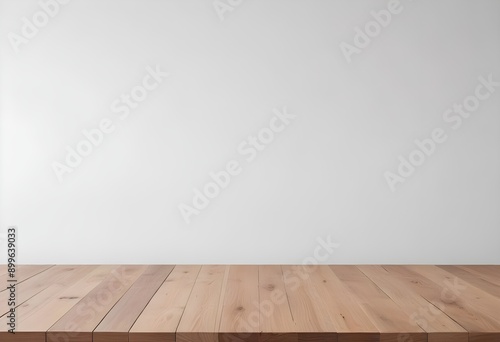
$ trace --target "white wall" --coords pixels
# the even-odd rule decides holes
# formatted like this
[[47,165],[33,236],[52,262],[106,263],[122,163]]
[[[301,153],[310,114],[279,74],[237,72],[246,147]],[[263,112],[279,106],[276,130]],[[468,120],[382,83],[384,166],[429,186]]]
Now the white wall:
[[[322,263],[500,263],[500,87],[479,88],[479,96],[488,98],[475,102],[474,96],[480,75],[500,82],[500,1],[402,0],[389,24],[348,62],[340,48],[342,42],[354,44],[356,29],[374,20],[370,12],[387,9],[389,1],[265,0],[230,1],[234,6],[219,16],[211,0],[75,0],[54,9],[46,24],[38,1],[0,0],[0,227],[4,234],[8,225],[18,225],[21,263],[300,263],[314,252],[320,238],[328,238],[339,244]],[[210,180],[209,173],[221,171],[233,159],[243,171],[231,178],[229,185],[187,224],[179,211],[179,204],[192,205],[193,188],[202,189]],[[392,192],[383,173],[397,171],[400,155],[406,158],[416,149],[414,139],[427,139],[436,128],[448,138]],[[114,128],[88,156],[59,182],[52,163],[65,163],[67,145],[74,148],[85,139],[82,131],[97,128],[103,121]],[[269,125],[276,108],[297,116],[251,161],[237,151],[239,144]],[[123,121],[123,103],[116,102],[122,113],[113,112],[111,105],[144,81],[148,66],[170,72]],[[454,130],[459,113],[448,112],[449,122],[444,121],[442,113],[465,100],[477,109]],[[33,18],[42,26],[31,32],[22,18]],[[135,96],[144,95],[138,87]]]

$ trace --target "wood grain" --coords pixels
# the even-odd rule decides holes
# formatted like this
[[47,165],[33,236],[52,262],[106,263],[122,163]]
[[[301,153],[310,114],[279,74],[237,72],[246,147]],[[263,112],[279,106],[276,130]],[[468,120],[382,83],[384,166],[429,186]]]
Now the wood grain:
[[[66,266],[55,266],[32,275],[16,285],[16,302],[17,306],[23,305],[28,300],[49,287],[50,285],[59,283],[62,284],[78,270],[87,266],[74,266],[68,265]],[[0,316],[4,315],[8,312],[10,308],[8,305],[9,291],[0,292]]]
[[500,333],[493,333],[500,331],[500,299],[484,291],[438,267],[434,266],[406,266],[405,268],[417,274],[429,282],[435,284],[441,292],[433,291],[432,293],[425,291],[426,299],[438,306],[453,319],[469,331],[469,337],[472,332],[476,341],[489,341],[493,338],[500,340]]
[[260,331],[261,333],[259,337],[261,341],[267,341],[271,342],[278,341],[298,341],[298,336],[296,333],[296,327],[291,312],[286,293],[282,269],[280,265],[259,266],[259,291]]
[[211,265],[204,265],[201,269],[187,304],[176,332],[176,340],[179,342],[217,342],[220,320],[217,318],[221,316],[222,309],[224,284],[227,280],[229,266]]
[[[36,275],[45,271],[54,265],[16,265],[16,278],[18,284]],[[7,267],[6,265],[2,265],[3,272],[0,272],[0,284],[6,284],[8,278]],[[0,292],[6,291],[6,287],[2,286],[0,289]]]
[[202,266],[176,266],[166,280],[149,302],[137,319],[130,331],[129,338],[129,342],[141,342],[145,341],[152,342],[159,342],[163,341],[170,342],[176,342],[175,334],[186,305],[199,272]]
[[122,297],[145,270],[146,266],[135,266],[126,265],[115,267],[106,278],[76,304],[47,331],[47,342],[92,342],[92,333],[97,326],[118,301]]
[[457,266],[439,266],[444,270],[465,281],[498,298],[500,298],[500,284],[497,284],[484,279],[480,277],[476,274],[466,269],[461,268]]
[[93,332],[93,342],[128,342],[129,336],[129,331],[148,303],[173,269],[175,266],[158,265],[148,267],[145,271],[108,313]]
[[337,332],[339,341],[344,342],[358,341],[361,338],[366,341],[378,341],[381,337],[378,329],[361,307],[359,303],[348,288],[331,270],[328,266],[317,266],[314,271],[310,273],[310,278],[317,290],[320,297],[326,304],[327,310],[329,317],[333,322]]
[[3,323],[0,329],[0,341],[5,342],[167,342],[171,341],[186,342],[355,342],[381,341],[386,342],[500,342],[500,266],[415,266],[375,265],[369,266],[307,265],[180,265],[176,266],[156,265],[53,265],[39,266],[21,265],[16,290],[16,335],[7,332],[9,290],[0,291],[0,315]]
[[298,340],[299,342],[327,341],[336,342],[338,338],[337,332],[338,330],[333,321],[329,318],[328,307],[327,303],[323,300],[311,281],[309,272],[301,266],[282,266],[284,282],[291,313],[295,323]]
[[225,342],[236,341],[258,341],[260,322],[258,279],[258,266],[252,265],[246,266],[230,266],[227,283],[224,295],[224,300],[219,331],[219,341]]
[[[407,284],[408,279],[398,277],[397,275],[390,273],[382,266],[358,266],[358,268],[399,306],[409,319],[410,324],[420,326],[427,334],[429,342],[467,342],[468,338],[468,332],[461,326],[434,305],[428,301],[417,292],[413,291]],[[407,338],[406,333],[403,333],[403,340]],[[415,281],[410,278],[409,281]]]
[[[61,269],[60,276],[55,278],[52,284],[42,290],[25,302],[17,307],[17,330],[16,334],[11,334],[7,332],[7,328],[4,324],[0,329],[0,336],[3,342],[14,342],[20,339],[28,338],[35,342],[45,342],[45,334],[39,337],[36,333],[48,330],[53,323],[58,319],[58,315],[64,314],[74,303],[68,303],[63,296],[65,292],[72,288],[74,284],[92,275],[94,271],[99,266],[82,266],[66,269]],[[59,304],[54,312],[50,309],[54,307],[53,302],[59,300]],[[22,293],[20,289],[18,293]]]

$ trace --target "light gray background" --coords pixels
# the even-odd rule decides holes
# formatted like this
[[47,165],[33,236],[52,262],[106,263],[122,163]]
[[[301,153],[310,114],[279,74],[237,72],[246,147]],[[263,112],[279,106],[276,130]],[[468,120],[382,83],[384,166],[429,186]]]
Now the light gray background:
[[[442,119],[443,110],[473,94],[480,75],[500,80],[500,1],[402,0],[403,11],[349,64],[338,47],[342,40],[352,44],[356,27],[371,21],[370,11],[387,8],[387,1],[247,0],[220,20],[210,0],[91,0],[70,2],[16,54],[7,39],[8,32],[19,32],[23,19],[41,9],[37,1],[0,0],[0,228],[4,233],[8,225],[18,225],[20,263],[298,263],[313,253],[318,238],[330,236],[340,245],[325,263],[500,263],[500,90],[495,93],[455,132]],[[231,158],[240,161],[244,171],[188,225],[179,213],[178,204],[191,202],[194,187],[202,187],[209,179],[209,173],[220,171]],[[405,182],[391,192],[382,174],[396,169],[399,155],[407,156],[415,147],[413,140],[427,138],[436,127],[443,127],[450,138]],[[74,146],[83,138],[81,130],[95,128],[104,116],[112,119],[117,129],[60,184],[50,164],[64,161],[66,145]],[[274,109],[285,107],[298,117],[250,164],[235,151],[239,143],[268,124]],[[123,122],[108,108],[117,97],[140,83],[148,65],[170,71],[170,76]]]

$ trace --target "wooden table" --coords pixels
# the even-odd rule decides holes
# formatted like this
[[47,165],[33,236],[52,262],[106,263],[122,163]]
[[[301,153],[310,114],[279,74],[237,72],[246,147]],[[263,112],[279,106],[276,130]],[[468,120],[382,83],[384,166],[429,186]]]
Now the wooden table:
[[469,341],[480,342],[500,341],[500,266],[373,266],[211,265],[18,265],[15,294],[16,302],[16,334],[9,333],[7,323],[10,308],[7,304],[11,291],[7,289],[8,270],[3,264],[0,268],[0,313],[2,317],[0,329],[0,341],[53,342],[83,342],[236,341],[333,341],[456,342]]

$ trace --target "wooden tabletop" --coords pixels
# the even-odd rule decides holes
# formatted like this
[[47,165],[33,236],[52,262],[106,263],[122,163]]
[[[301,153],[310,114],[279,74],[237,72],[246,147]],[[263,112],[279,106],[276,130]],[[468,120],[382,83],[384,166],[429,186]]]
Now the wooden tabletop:
[[3,264],[0,268],[0,313],[2,320],[0,327],[0,341],[45,342],[137,342],[290,341],[294,342],[323,341],[466,342],[500,342],[500,266],[372,266],[213,265],[17,265],[15,293],[15,334],[8,333],[11,307],[7,304],[13,291],[7,289],[9,276]]

